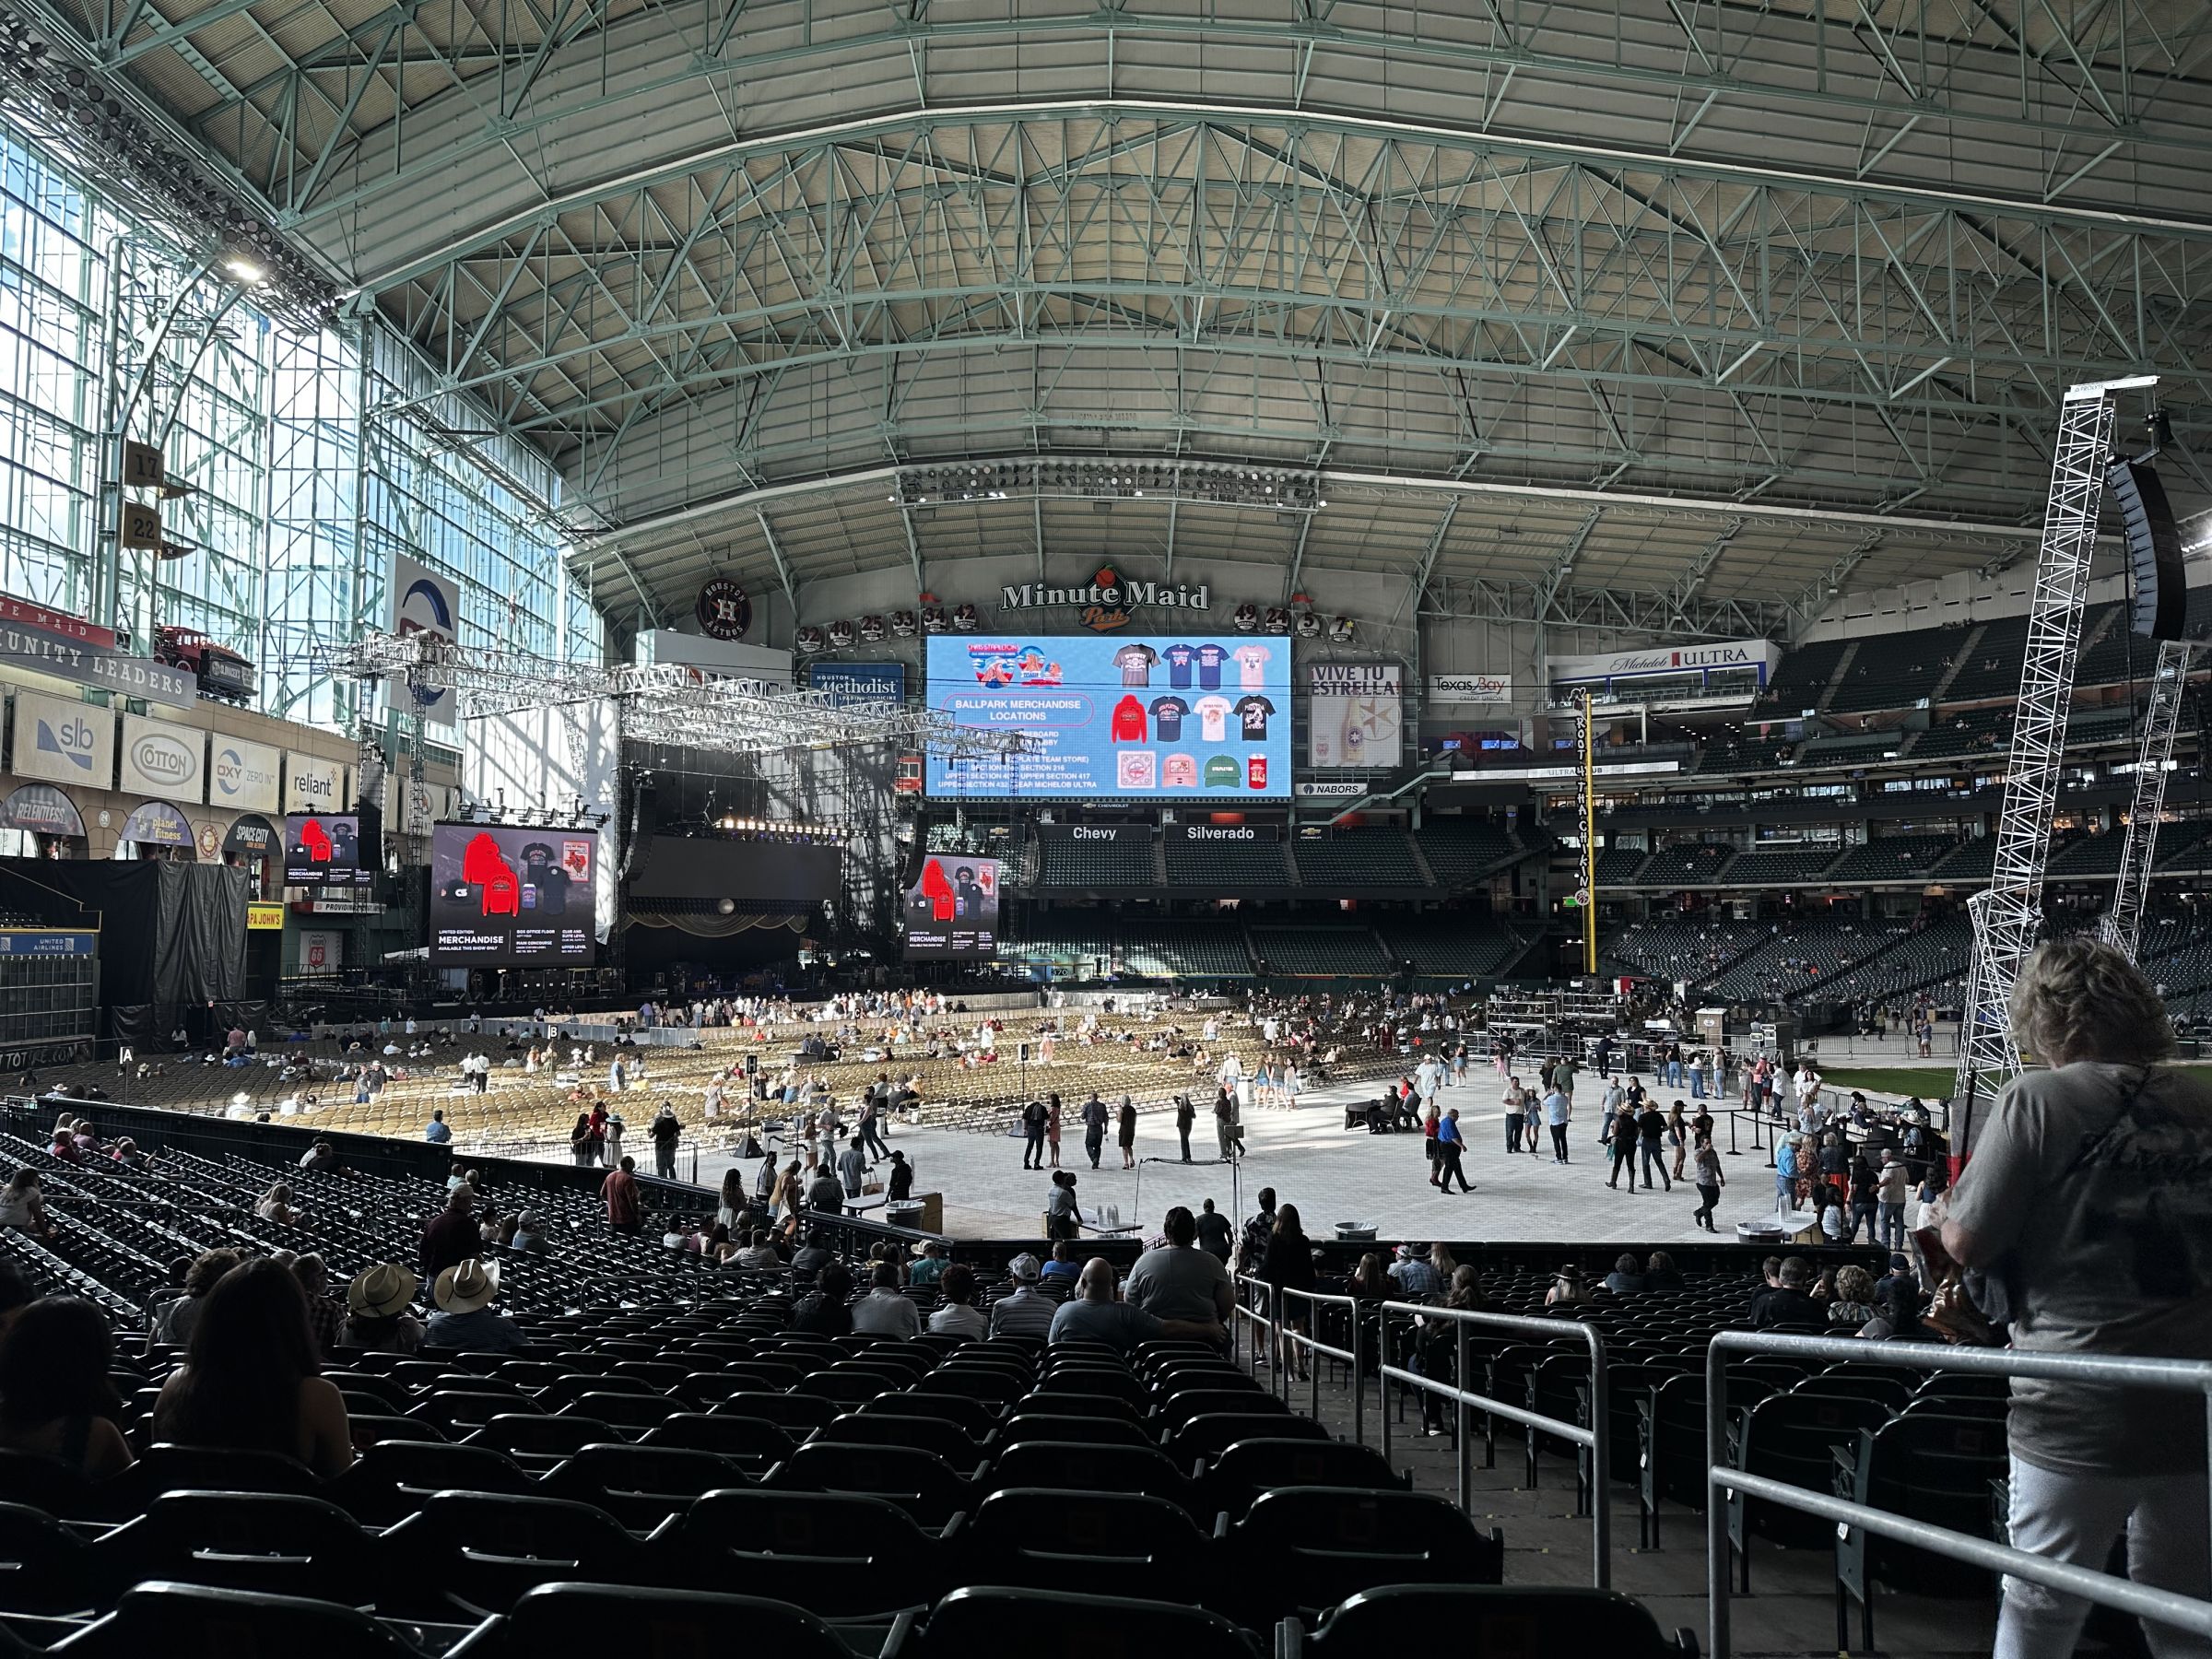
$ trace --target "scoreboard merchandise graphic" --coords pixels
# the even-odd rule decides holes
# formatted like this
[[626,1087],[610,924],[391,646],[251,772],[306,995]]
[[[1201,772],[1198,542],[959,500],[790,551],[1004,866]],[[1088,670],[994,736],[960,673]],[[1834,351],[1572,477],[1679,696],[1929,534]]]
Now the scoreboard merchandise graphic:
[[1034,752],[956,759],[932,751],[927,759],[926,791],[936,798],[1106,797],[1245,801],[1284,799],[1289,794],[1290,641],[1278,636],[1158,635],[933,637],[927,650],[928,704],[959,724],[1031,738]]
[[928,854],[915,881],[904,891],[907,958],[988,959],[994,955],[999,922],[999,860],[967,854]]

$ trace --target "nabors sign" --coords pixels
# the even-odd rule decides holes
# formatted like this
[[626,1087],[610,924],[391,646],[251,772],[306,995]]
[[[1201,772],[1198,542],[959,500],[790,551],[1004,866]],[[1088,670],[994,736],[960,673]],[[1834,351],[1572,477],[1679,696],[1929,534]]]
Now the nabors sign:
[[1071,586],[1028,583],[1004,586],[999,608],[1002,615],[1074,607],[1080,626],[1096,632],[1111,632],[1129,626],[1138,607],[1203,612],[1210,610],[1210,589],[1205,584],[1124,580],[1110,564],[1101,566],[1085,584]]

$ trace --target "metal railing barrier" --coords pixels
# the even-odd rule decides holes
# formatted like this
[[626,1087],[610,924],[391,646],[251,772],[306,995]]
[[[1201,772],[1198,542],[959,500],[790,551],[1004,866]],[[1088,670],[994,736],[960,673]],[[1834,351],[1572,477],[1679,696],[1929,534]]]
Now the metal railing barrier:
[[1994,1543],[1986,1538],[1906,1518],[1738,1469],[1728,1459],[1724,1361],[1730,1353],[1769,1353],[1814,1359],[2201,1392],[2212,1424],[2212,1362],[2117,1356],[2060,1355],[1997,1349],[1729,1331],[1716,1334],[1708,1349],[1706,1370],[1709,1659],[1729,1659],[1730,1547],[1724,1492],[1755,1498],[2015,1578],[2205,1637],[2212,1637],[2212,1603]]
[[[1454,1405],[1461,1506],[1472,1508],[1472,1446],[1470,1411],[1478,1410],[1571,1442],[1588,1452],[1591,1492],[1592,1583],[1598,1589],[1610,1588],[1611,1551],[1608,1363],[1603,1337],[1594,1325],[1577,1321],[1450,1308],[1428,1303],[1384,1301],[1382,1305],[1380,1375],[1383,1382],[1380,1406],[1382,1453],[1387,1462],[1392,1451],[1390,1382],[1448,1399]],[[1552,1338],[1577,1334],[1589,1346],[1591,1426],[1554,1418],[1468,1389],[1467,1334],[1472,1328],[1508,1331]],[[1391,1319],[1394,1315],[1444,1322],[1454,1326],[1455,1384],[1392,1364]]]
[[[1308,1415],[1319,1420],[1320,1371],[1312,1361],[1320,1357],[1337,1359],[1350,1366],[1353,1386],[1353,1427],[1355,1442],[1364,1444],[1365,1398],[1360,1374],[1359,1307],[1354,1297],[1277,1288],[1250,1275],[1237,1274],[1232,1277],[1236,1294],[1232,1310],[1232,1325],[1241,1321],[1252,1336],[1243,1356],[1249,1371],[1259,1354],[1263,1331],[1271,1365],[1270,1392],[1288,1403],[1288,1348],[1296,1347],[1307,1356],[1310,1388]],[[1312,1335],[1311,1329],[1301,1333],[1288,1327],[1282,1315],[1284,1298],[1293,1298],[1314,1306],[1341,1306],[1349,1311],[1349,1349],[1332,1347]],[[1267,1312],[1250,1305],[1246,1290],[1258,1292]]]

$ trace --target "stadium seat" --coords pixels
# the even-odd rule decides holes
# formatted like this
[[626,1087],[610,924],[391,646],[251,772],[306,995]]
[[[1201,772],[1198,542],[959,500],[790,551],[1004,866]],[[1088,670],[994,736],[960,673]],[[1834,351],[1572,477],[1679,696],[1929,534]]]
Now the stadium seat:
[[982,1453],[971,1437],[953,1423],[924,1418],[900,1418],[845,1414],[816,1431],[807,1443],[833,1441],[853,1444],[914,1448],[938,1456],[958,1473],[971,1474],[982,1461]]
[[426,1497],[417,1511],[385,1532],[379,1547],[393,1570],[386,1589],[392,1613],[449,1619],[504,1611],[536,1586],[585,1573],[630,1583],[646,1574],[640,1541],[598,1506],[541,1496],[443,1491]]
[[920,1527],[940,1529],[971,1500],[971,1481],[938,1456],[914,1449],[808,1441],[769,1473],[762,1484],[774,1490],[879,1497],[904,1510]]
[[727,1650],[732,1642],[782,1659],[853,1659],[853,1649],[810,1611],[785,1601],[700,1591],[649,1588],[601,1582],[555,1582],[533,1589],[516,1602],[510,1613],[453,1649],[453,1659],[537,1659],[559,1653],[631,1652],[642,1641],[650,1655],[709,1655]]
[[1406,1584],[1374,1588],[1350,1597],[1326,1613],[1309,1635],[1294,1636],[1289,1653],[1313,1659],[1366,1659],[1382,1653],[1452,1653],[1471,1659],[1518,1659],[1535,1653],[1605,1655],[1605,1659],[1697,1659],[1698,1642],[1687,1630],[1667,1638],[1643,1606],[1620,1593],[1586,1588]]
[[[1862,1430],[1856,1446],[1837,1448],[1834,1488],[1839,1497],[1893,1514],[1983,1536],[1989,1531],[1991,1484],[2003,1477],[2008,1465],[2004,1421],[1907,1415],[1870,1432]],[[1835,1528],[1837,1637],[1840,1649],[1850,1647],[1849,1609],[1855,1603],[1861,1613],[1860,1646],[1874,1647],[1874,1589],[1877,1583],[1924,1595],[1986,1596],[1994,1586],[1987,1571],[1853,1528]]]
[[939,1537],[919,1527],[906,1510],[881,1499],[858,1494],[724,1489],[703,1496],[656,1539],[654,1547],[669,1550],[691,1583],[771,1583],[788,1599],[827,1618],[877,1617],[929,1603],[952,1586],[947,1557]]
[[1254,1625],[1328,1606],[1359,1592],[1390,1583],[1500,1583],[1504,1571],[1501,1535],[1481,1534],[1459,1507],[1435,1495],[1404,1490],[1350,1490],[1331,1487],[1282,1487],[1263,1493],[1216,1535],[1222,1579],[1235,1590],[1241,1620]]
[[1218,1615],[1177,1604],[996,1587],[955,1590],[904,1632],[884,1659],[971,1659],[986,1653],[1020,1654],[1025,1659],[1261,1659],[1260,1648],[1251,1636]]
[[957,1547],[967,1581],[1051,1591],[1103,1573],[1105,1581],[1144,1599],[1211,1605],[1206,1598],[1218,1586],[1208,1538],[1182,1508],[1163,1499],[1139,1494],[1003,1486],[986,1497],[947,1541]]
[[137,1586],[123,1595],[114,1610],[49,1651],[66,1659],[143,1659],[150,1653],[175,1659],[273,1659],[311,1654],[316,1659],[420,1659],[420,1650],[376,1619],[349,1605],[157,1581]]
[[0,1502],[0,1614],[62,1615],[99,1608],[107,1574],[79,1534],[41,1509],[20,1502]]
[[157,1498],[138,1515],[99,1538],[93,1547],[100,1572],[116,1586],[161,1580],[318,1600],[360,1601],[362,1562],[374,1553],[374,1541],[346,1512],[320,1498],[239,1491],[171,1490]]
[[[1735,1467],[1816,1492],[1832,1488],[1835,1449],[1856,1444],[1860,1431],[1878,1430],[1889,1418],[1889,1409],[1878,1401],[1793,1391],[1759,1401],[1750,1408],[1733,1435]],[[1799,1511],[1732,1493],[1727,1498],[1728,1541],[1738,1560],[1738,1591],[1750,1593],[1749,1539],[1755,1535],[1789,1549],[1824,1547],[1834,1535],[1834,1524]]]
[[1408,1488],[1409,1476],[1396,1472],[1373,1449],[1347,1442],[1292,1436],[1279,1439],[1245,1439],[1231,1443],[1217,1455],[1202,1475],[1203,1498],[1212,1511],[1240,1513],[1262,1494],[1282,1487],[1333,1487],[1401,1491]]

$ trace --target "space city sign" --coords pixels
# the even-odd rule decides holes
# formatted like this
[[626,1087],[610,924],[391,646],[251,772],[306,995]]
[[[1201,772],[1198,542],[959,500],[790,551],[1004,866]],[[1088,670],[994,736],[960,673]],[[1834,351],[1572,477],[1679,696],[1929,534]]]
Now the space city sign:
[[1210,590],[1207,585],[1124,579],[1111,565],[1101,565],[1086,583],[1065,587],[1040,582],[1003,585],[999,610],[1003,616],[1027,612],[1074,610],[1077,624],[1096,632],[1111,632],[1129,626],[1138,609],[1149,608],[1203,612],[1211,610]]

